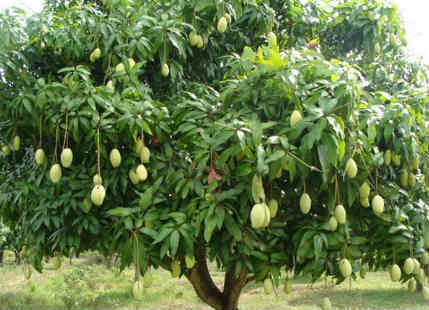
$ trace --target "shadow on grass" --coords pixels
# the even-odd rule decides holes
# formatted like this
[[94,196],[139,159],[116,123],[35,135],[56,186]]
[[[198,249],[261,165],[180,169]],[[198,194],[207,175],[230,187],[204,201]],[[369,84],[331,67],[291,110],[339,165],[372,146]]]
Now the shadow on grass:
[[[297,285],[306,285],[309,289],[312,285],[322,282],[321,280],[316,281],[314,284],[311,283],[311,277],[307,276],[295,276],[291,281],[293,286]],[[263,285],[262,282],[258,282],[252,281],[244,288],[243,292],[250,292],[256,289],[256,288],[260,288],[264,286]],[[284,280],[283,278],[280,283],[280,289],[283,288]],[[328,282],[333,286],[332,283],[335,283],[331,281],[332,282]]]
[[329,297],[332,303],[335,308],[360,309],[413,309],[417,307],[427,305],[423,298],[422,294],[418,292],[414,293],[410,293],[405,289],[354,289],[350,290],[346,289],[331,289],[317,288],[319,289],[302,288],[298,296],[292,296],[288,298],[288,304],[292,306],[309,305],[320,304],[320,303],[324,297]]
[[91,309],[100,309],[106,310],[114,308],[117,309],[117,305],[122,305],[123,309],[137,309],[141,310],[156,309],[197,309],[201,310],[203,305],[195,295],[194,297],[193,290],[190,295],[184,287],[160,286],[155,284],[153,286],[144,289],[140,300],[135,299],[132,295],[132,286],[124,287],[120,289],[110,290],[103,292],[98,292],[97,297],[93,304],[91,304]]
[[[38,296],[31,292],[22,291],[14,293],[0,293],[0,310],[67,310],[67,307],[62,303],[54,305],[47,300]],[[78,305],[72,308],[72,310],[89,310],[87,309],[96,310],[107,310],[118,309],[118,305],[124,305],[135,304],[132,296],[130,290],[114,290],[98,294],[94,300],[86,302],[85,305]],[[145,309],[143,306],[135,309]]]
[[130,290],[125,289],[117,290],[112,290],[104,292],[98,292],[97,297],[91,306],[91,309],[103,309],[107,310],[109,309],[116,308],[118,304],[125,305],[123,304],[128,304],[133,301],[133,298]]
[[0,310],[21,310],[25,309],[38,310],[59,310],[64,309],[57,306],[46,304],[49,302],[41,298],[34,297],[32,293],[26,292],[19,292],[11,293],[13,292],[1,293],[0,291]]
[[[84,253],[79,256],[79,258],[73,258],[72,261],[72,265],[75,266],[82,266],[101,265],[105,265],[106,261],[106,260],[103,256],[91,253]],[[69,262],[69,259],[67,259],[67,262]]]

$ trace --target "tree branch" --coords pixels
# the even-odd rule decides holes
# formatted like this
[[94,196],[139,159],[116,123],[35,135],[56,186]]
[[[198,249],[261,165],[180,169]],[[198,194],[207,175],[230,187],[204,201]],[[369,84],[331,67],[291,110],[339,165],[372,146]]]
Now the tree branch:
[[253,275],[253,276],[247,278],[246,283],[247,284],[255,280],[256,280],[256,276]]

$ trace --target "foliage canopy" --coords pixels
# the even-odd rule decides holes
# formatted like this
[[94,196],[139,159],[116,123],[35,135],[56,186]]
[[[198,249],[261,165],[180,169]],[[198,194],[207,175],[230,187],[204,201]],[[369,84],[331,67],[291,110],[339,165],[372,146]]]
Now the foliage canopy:
[[[404,32],[395,6],[379,1],[359,0],[328,4],[324,1],[229,0],[150,1],[107,0],[102,1],[47,1],[43,12],[24,21],[20,11],[9,11],[0,15],[0,110],[2,153],[0,160],[0,212],[9,227],[25,227],[29,256],[34,266],[41,272],[43,256],[66,255],[94,249],[106,255],[120,254],[122,269],[134,262],[138,276],[149,271],[150,267],[172,269],[190,280],[200,298],[216,309],[236,309],[241,289],[250,281],[268,279],[278,286],[283,274],[309,273],[314,281],[324,274],[345,280],[338,263],[345,258],[351,262],[352,277],[367,267],[375,269],[402,263],[409,257],[422,258],[428,245],[428,153],[426,68],[404,57]],[[278,201],[278,212],[272,210],[267,228],[253,229],[250,217],[253,204]],[[61,162],[61,152],[69,147],[73,152],[72,166],[61,168],[61,180],[52,183],[51,166]],[[223,292],[212,283],[207,267],[207,260],[215,261],[226,272]],[[94,174],[101,175],[105,196],[100,207],[91,203]],[[300,212],[300,199],[305,192],[312,200],[308,212]],[[112,168],[111,151],[116,148],[121,156],[120,166]],[[39,165],[33,160],[36,149],[43,149],[46,159]],[[384,199],[384,210],[370,205],[376,196]],[[219,23],[223,16],[228,21],[225,33]],[[290,122],[294,111],[304,117]],[[138,166],[144,165],[147,179],[140,174]],[[345,214],[339,216],[338,205],[344,205]],[[363,183],[369,185],[365,195],[360,190]],[[403,273],[402,282],[414,276]]]

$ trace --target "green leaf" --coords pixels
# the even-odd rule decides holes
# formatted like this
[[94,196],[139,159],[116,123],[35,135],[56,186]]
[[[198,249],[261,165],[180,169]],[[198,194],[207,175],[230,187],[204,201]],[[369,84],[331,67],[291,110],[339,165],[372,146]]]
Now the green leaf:
[[176,255],[177,251],[179,246],[180,236],[179,232],[176,230],[177,231],[173,231],[170,236],[170,245],[171,255],[174,256]]
[[389,123],[384,126],[384,140],[385,138],[386,142],[390,142],[392,136],[393,130],[393,126]]
[[185,213],[179,212],[172,212],[168,214],[171,217],[179,224],[186,222],[187,217]]
[[315,257],[316,261],[319,261],[320,257],[321,259],[323,248],[323,241],[320,235],[315,235],[313,238],[313,244]]
[[152,187],[149,187],[140,197],[140,207],[143,207],[141,208],[146,209],[151,205],[152,201],[153,192],[152,191]]
[[393,234],[397,233],[399,231],[406,231],[408,230],[407,226],[406,226],[403,224],[398,224],[400,225],[396,225],[389,228],[388,233]]
[[123,219],[124,225],[126,229],[131,231],[133,229],[133,225],[132,218],[130,217],[126,217]]
[[233,199],[234,198],[244,191],[244,184],[240,183],[242,184],[239,184],[233,188],[225,191],[222,191],[219,195],[218,193],[216,201],[219,202],[229,199]]
[[265,164],[267,164],[280,159],[284,157],[285,156],[285,152],[281,150],[278,150],[272,154],[265,160]]
[[266,165],[264,160],[265,158],[265,151],[262,145],[259,145],[257,148],[257,171],[262,174],[266,171],[268,167]]
[[216,214],[215,212],[217,219],[217,227],[220,231],[221,230],[224,222],[225,213],[225,209],[223,207],[219,207],[219,205],[216,209]]
[[367,129],[368,134],[368,138],[371,142],[375,141],[375,139],[377,135],[377,130],[375,125],[372,125],[368,126],[368,131]]
[[366,237],[360,236],[353,236],[350,240],[350,244],[355,245],[360,245],[364,244],[368,242],[368,239]]
[[298,248],[297,255],[301,257],[309,257],[312,247],[312,240],[311,240],[316,233],[315,231],[309,231],[305,232],[300,241]]
[[241,149],[244,149],[246,145],[245,135],[243,131],[239,130],[237,130],[236,133],[239,140],[240,145]]
[[226,213],[225,216],[225,226],[228,232],[233,236],[235,240],[240,241],[242,240],[242,236],[241,232],[240,227],[235,221],[233,217],[228,213]]
[[158,232],[153,229],[144,227],[140,229],[141,232],[153,238],[154,239],[156,239],[158,236]]
[[157,238],[154,240],[153,244],[156,244],[161,242],[168,237],[173,230],[173,228],[163,228],[160,233],[159,233]]
[[237,176],[240,177],[246,176],[253,172],[253,166],[249,163],[243,163],[239,165],[236,171],[237,171]]
[[288,167],[290,183],[291,181],[292,183],[296,175],[296,160],[294,159],[290,159],[288,162]]
[[206,242],[210,242],[211,238],[217,224],[217,219],[216,215],[209,216],[211,217],[206,218],[205,223],[204,234],[204,238]]
[[265,262],[267,262],[269,260],[269,256],[259,251],[256,250],[251,252],[251,255]]
[[263,130],[260,122],[256,121],[252,121],[250,130],[251,129],[253,141],[254,146],[257,147],[260,145],[262,137]]
[[304,148],[308,150],[312,149],[313,146],[315,142],[320,140],[322,136],[323,130],[327,127],[327,123],[326,119],[320,119],[313,127],[311,131],[307,134],[304,136],[302,144]]
[[108,214],[114,216],[128,216],[137,211],[133,208],[127,208],[119,207],[117,208],[108,210],[107,213]]

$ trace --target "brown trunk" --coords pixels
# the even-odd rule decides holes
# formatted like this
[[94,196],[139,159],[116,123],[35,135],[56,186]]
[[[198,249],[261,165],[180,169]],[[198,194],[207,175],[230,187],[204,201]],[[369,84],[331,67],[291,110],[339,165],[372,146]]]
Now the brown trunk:
[[239,298],[242,290],[247,283],[247,276],[248,274],[246,266],[242,266],[240,273],[237,278],[234,276],[235,270],[235,266],[232,266],[225,274],[225,282],[223,296],[224,294],[224,306],[223,310],[237,310]]
[[16,250],[15,253],[15,263],[16,265],[20,265],[21,263],[21,256],[20,251]]
[[105,263],[107,268],[110,269],[112,268],[113,255],[108,255],[110,256],[105,256]]
[[247,270],[244,266],[237,278],[234,275],[235,266],[233,266],[226,272],[225,277],[224,289],[222,293],[213,281],[210,275],[207,264],[206,251],[204,248],[198,248],[196,255],[196,265],[186,273],[186,276],[193,286],[196,293],[202,300],[216,310],[237,310],[238,302],[241,292],[241,291],[247,282]]
[[419,292],[421,292],[423,288],[423,286],[418,280],[417,282],[416,291]]
[[206,303],[212,307],[217,310],[223,310],[223,305],[222,301],[223,297],[222,294],[218,288],[214,283],[209,273],[207,265],[206,255],[206,251],[203,247],[196,249],[196,263],[194,267],[186,273],[186,276],[193,286],[195,291],[200,298]]
[[4,252],[3,250],[0,250],[0,266],[4,265],[3,264]]

